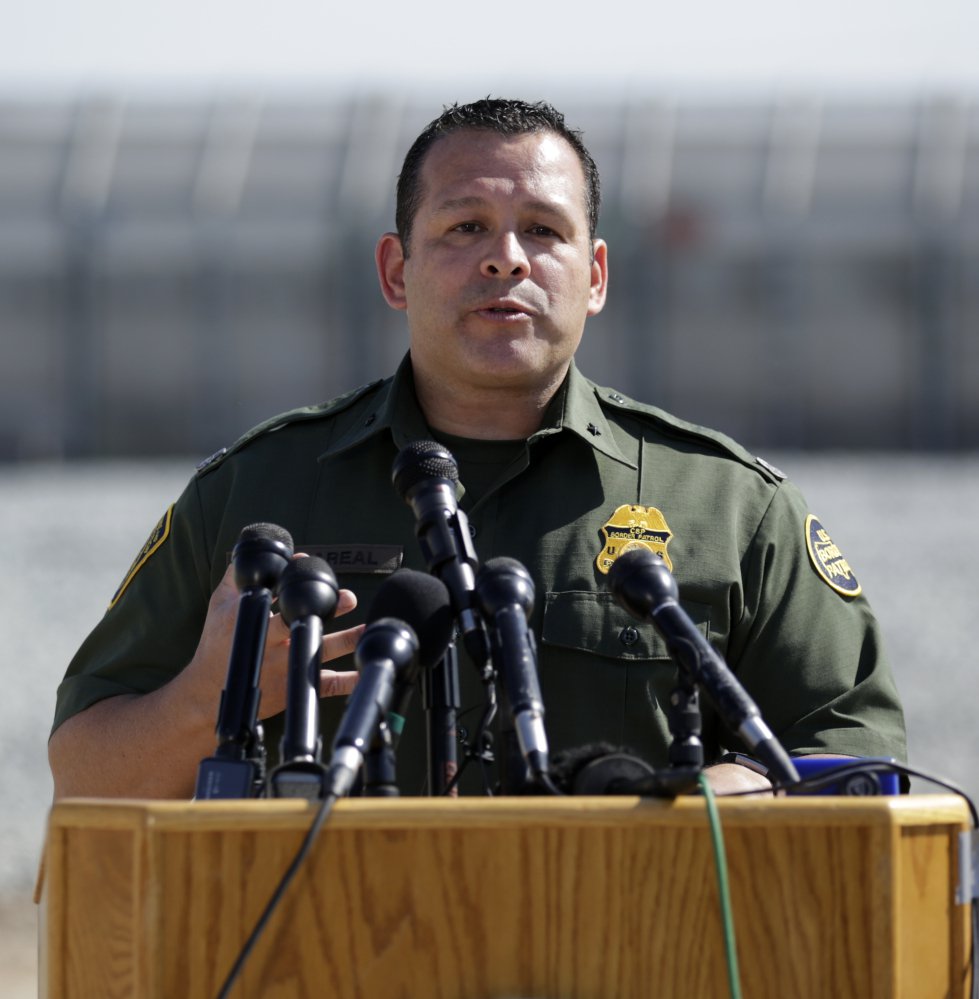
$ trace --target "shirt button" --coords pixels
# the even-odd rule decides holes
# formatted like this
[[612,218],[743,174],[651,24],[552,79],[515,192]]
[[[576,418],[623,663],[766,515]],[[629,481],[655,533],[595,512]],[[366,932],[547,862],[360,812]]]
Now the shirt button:
[[639,631],[633,626],[626,626],[621,632],[619,638],[623,645],[630,646],[636,643],[639,639]]
[[476,527],[471,523],[469,523],[468,528],[469,533],[471,538],[475,539],[477,534]]

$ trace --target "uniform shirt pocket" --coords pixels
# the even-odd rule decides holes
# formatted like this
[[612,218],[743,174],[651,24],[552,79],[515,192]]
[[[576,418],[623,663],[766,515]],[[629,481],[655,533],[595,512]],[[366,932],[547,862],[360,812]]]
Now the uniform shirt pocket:
[[[651,622],[638,621],[616,603],[611,594],[585,591],[567,591],[546,593],[542,630],[542,643],[585,652],[616,660],[669,660],[666,644]],[[708,605],[681,601],[681,605],[704,636],[709,637],[710,609]]]
[[[610,593],[582,591],[547,592],[541,634],[541,680],[547,712],[547,730],[555,749],[602,742],[624,745],[658,767],[666,764],[670,737],[667,715],[671,693],[677,685],[678,670],[671,660],[665,643],[651,623],[636,620],[616,603]],[[708,605],[682,602],[685,609],[705,637],[709,634],[710,609]]]

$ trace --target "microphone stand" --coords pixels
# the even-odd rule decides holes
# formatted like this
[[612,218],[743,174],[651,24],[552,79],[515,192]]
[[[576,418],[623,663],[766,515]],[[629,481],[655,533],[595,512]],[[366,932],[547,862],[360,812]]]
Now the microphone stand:
[[458,796],[458,788],[452,783],[458,769],[458,752],[456,722],[458,709],[461,705],[457,649],[452,642],[438,663],[422,673],[422,696],[427,718],[428,785],[430,796],[440,796],[452,785],[447,795]]
[[668,752],[668,767],[654,770],[646,775],[624,783],[614,792],[618,794],[633,794],[646,797],[674,798],[680,795],[690,793],[697,787],[699,776],[703,769],[704,755],[701,737],[702,720],[696,683],[685,669],[677,668],[677,685],[671,693],[667,719],[672,738]]
[[400,795],[396,777],[396,760],[394,744],[391,730],[386,720],[382,720],[365,756],[360,787],[352,789],[351,796],[357,794],[368,797],[396,797]]
[[702,728],[702,717],[699,701],[699,693],[696,683],[686,670],[677,668],[677,685],[671,693],[667,719],[672,738],[668,753],[669,766],[662,776],[664,789],[672,796],[690,792],[695,788],[704,764],[704,752],[701,738]]

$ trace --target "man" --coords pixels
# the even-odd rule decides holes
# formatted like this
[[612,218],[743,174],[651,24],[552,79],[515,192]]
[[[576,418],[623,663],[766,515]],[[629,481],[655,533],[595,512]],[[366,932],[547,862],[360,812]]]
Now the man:
[[[225,564],[242,526],[268,520],[288,528],[301,550],[322,550],[334,558],[343,590],[339,614],[366,604],[387,573],[401,565],[423,569],[410,512],[389,484],[393,459],[408,441],[435,437],[458,458],[465,508],[482,561],[504,554],[523,561],[535,578],[537,600],[530,620],[540,643],[539,667],[552,749],[602,740],[625,745],[661,765],[669,738],[664,715],[677,673],[652,629],[636,626],[607,593],[607,571],[628,537],[656,550],[675,573],[685,608],[731,665],[786,748],[794,754],[905,755],[903,718],[875,623],[851,570],[793,486],[732,442],[589,383],[572,364],[587,318],[603,309],[608,283],[608,250],[596,234],[599,200],[598,170],[578,136],[549,105],[487,100],[449,109],[423,132],[408,154],[398,185],[397,232],[381,236],[375,256],[381,289],[389,305],[406,313],[411,350],[396,375],[324,405],[275,418],[203,465],[154,533],[101,622],[77,654],[60,689],[50,754],[57,795],[190,796],[199,761],[213,752],[216,708],[225,677],[238,596]],[[324,639],[324,662],[322,716],[327,742],[356,676],[341,658],[351,652],[361,631],[355,624]],[[284,698],[287,629],[273,618],[263,667],[261,711],[271,754],[277,749]],[[398,751],[405,792],[419,791],[424,750],[420,718],[410,718]],[[768,787],[764,777],[734,763],[709,771],[717,788]],[[709,756],[743,748],[705,705],[704,740]],[[483,706],[474,672],[463,668],[462,732],[475,730]]]

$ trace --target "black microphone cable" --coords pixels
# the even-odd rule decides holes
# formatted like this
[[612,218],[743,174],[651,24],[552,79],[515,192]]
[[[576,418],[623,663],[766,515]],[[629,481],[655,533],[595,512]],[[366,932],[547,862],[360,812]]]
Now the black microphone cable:
[[246,962],[250,956],[259,938],[308,855],[337,800],[337,796],[328,791],[322,799],[310,827],[305,836],[301,845],[240,951],[215,999],[227,999]]

